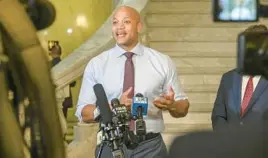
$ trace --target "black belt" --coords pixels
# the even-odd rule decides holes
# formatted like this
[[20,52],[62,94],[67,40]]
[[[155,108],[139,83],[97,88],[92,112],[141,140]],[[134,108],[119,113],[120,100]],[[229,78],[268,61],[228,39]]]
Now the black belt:
[[147,133],[146,135],[142,136],[139,137],[139,142],[140,142],[146,141],[157,137],[161,134],[159,133]]

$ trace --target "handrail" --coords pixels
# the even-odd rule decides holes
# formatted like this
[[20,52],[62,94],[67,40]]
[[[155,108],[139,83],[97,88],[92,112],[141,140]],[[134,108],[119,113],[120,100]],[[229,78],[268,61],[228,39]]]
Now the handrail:
[[[96,32],[93,36],[86,41],[79,47],[73,51],[70,55],[63,59],[60,63],[53,67],[51,71],[53,80],[55,85],[57,86],[56,90],[59,90],[63,88],[69,84],[82,75],[87,64],[90,59],[111,47],[115,43],[113,38],[111,35],[112,17],[112,13],[111,15],[105,22]],[[120,1],[116,7],[124,5],[129,6],[130,6],[134,8],[139,12],[143,13],[147,4],[149,0],[120,0]]]

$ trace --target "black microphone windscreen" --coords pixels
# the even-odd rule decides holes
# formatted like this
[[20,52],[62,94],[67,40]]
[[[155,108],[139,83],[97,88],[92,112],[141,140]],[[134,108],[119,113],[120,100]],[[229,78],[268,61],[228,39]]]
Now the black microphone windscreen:
[[54,22],[56,18],[56,10],[53,4],[47,0],[37,0],[33,3],[31,4],[30,2],[29,6],[26,11],[27,11],[28,15],[32,21],[34,25],[37,30],[42,30],[52,25]]
[[143,97],[143,94],[139,93],[138,93],[134,96],[139,97]]
[[112,121],[112,111],[110,110],[108,100],[106,94],[102,85],[100,84],[96,84],[96,86],[95,84],[93,88],[97,99],[96,104],[97,107],[99,107],[100,113],[102,120],[102,121],[104,124],[111,123]]

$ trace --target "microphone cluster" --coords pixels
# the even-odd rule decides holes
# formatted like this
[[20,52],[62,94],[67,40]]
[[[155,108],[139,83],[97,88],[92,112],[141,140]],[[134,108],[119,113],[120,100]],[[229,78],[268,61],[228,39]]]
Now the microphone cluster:
[[[142,117],[147,114],[148,102],[147,98],[143,97],[143,95],[139,93],[133,98],[133,102],[131,112],[127,110],[126,106],[120,103],[120,101],[116,98],[111,101],[111,108],[110,108],[103,86],[100,84],[96,84],[93,88],[97,99],[96,104],[96,109],[94,112],[94,118],[100,121],[100,131],[98,134],[99,141],[98,145],[101,144],[101,149],[98,156],[101,154],[102,148],[104,144],[108,145],[111,149],[114,158],[123,158],[124,156],[122,150],[124,143],[127,148],[132,149],[136,148],[139,142],[140,138],[145,136],[146,130],[145,122]],[[135,121],[135,131],[130,130],[130,125],[131,121]]]

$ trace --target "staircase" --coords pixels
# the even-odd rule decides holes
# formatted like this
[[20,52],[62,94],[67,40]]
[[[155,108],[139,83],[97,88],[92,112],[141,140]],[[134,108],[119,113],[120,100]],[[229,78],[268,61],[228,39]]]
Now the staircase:
[[[199,130],[211,130],[211,112],[222,74],[232,69],[236,66],[236,42],[237,34],[254,23],[215,23],[212,21],[211,10],[212,5],[210,0],[150,0],[145,17],[145,24],[147,27],[147,37],[149,46],[165,54],[169,55],[176,64],[179,77],[185,91],[189,98],[190,104],[189,114],[184,118],[176,119],[171,117],[168,113],[164,113],[166,129],[163,135],[165,141],[168,147],[175,136],[182,135],[188,132]],[[68,131],[67,140],[71,142],[73,133],[73,127],[78,122],[74,114],[75,109],[71,109],[68,115]],[[261,20],[260,23],[264,24],[268,24],[267,20]]]
[[[211,0],[151,0],[146,14],[147,34],[149,46],[161,52],[170,56],[176,64],[179,77],[185,91],[189,98],[190,104],[189,114],[184,118],[177,119],[173,118],[167,113],[164,114],[166,129],[163,135],[165,141],[168,147],[175,136],[182,135],[188,132],[198,130],[208,130],[212,129],[211,124],[211,113],[222,74],[230,70],[236,66],[236,42],[237,34],[242,31],[251,24],[247,23],[242,24],[226,23],[215,23],[212,21]],[[259,23],[267,23],[267,21],[262,21]]]
[[77,109],[74,108],[70,108],[68,111],[67,117],[68,127],[66,136],[65,140],[66,138],[67,143],[70,143],[73,139],[74,130],[74,126],[76,126],[78,122],[78,120],[76,116],[73,114],[75,114],[75,110]]

